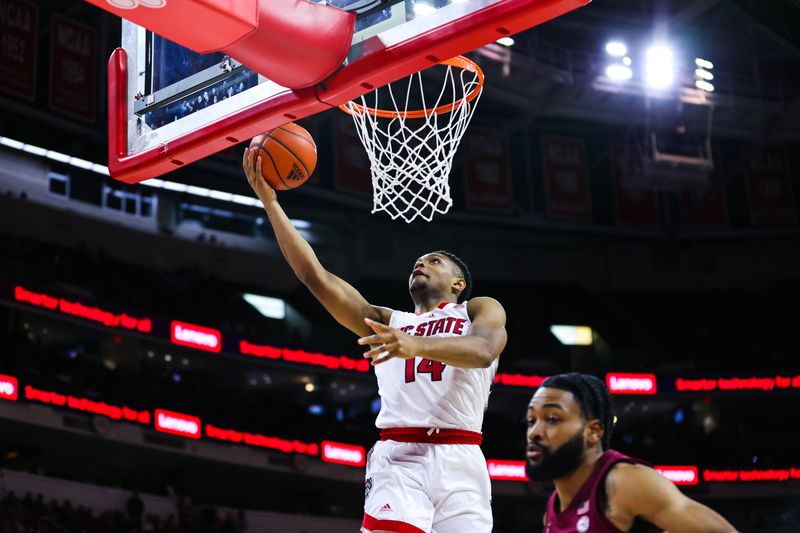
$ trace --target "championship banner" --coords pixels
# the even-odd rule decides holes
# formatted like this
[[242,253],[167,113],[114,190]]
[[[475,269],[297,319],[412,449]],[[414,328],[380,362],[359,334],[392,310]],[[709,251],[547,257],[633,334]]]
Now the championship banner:
[[357,130],[350,116],[341,113],[334,120],[335,164],[335,183],[337,189],[355,193],[364,197],[370,197],[372,193],[372,185],[369,160],[364,147],[359,139]]
[[655,189],[650,185],[645,183],[641,161],[635,153],[621,145],[612,145],[610,151],[613,188],[617,223],[621,225],[653,226],[657,225],[657,205]]
[[51,46],[49,92],[49,105],[50,109],[87,122],[95,122],[97,101],[96,96],[96,55],[97,39],[95,29],[57,14],[53,14],[51,26]]
[[38,33],[38,8],[35,4],[22,0],[0,0],[0,91],[31,100],[35,100],[36,90],[37,41]]
[[719,175],[715,170],[709,177],[709,182],[694,186],[690,186],[682,190],[679,198],[682,218],[687,228],[705,229],[711,227],[728,227],[728,208],[726,191]]
[[513,191],[508,169],[507,148],[505,139],[492,139],[492,131],[473,127],[469,132],[465,141],[467,154],[476,154],[468,156],[465,175],[465,204],[467,209],[471,210],[510,213],[513,209]]
[[768,146],[764,147],[754,147],[750,153],[747,160],[746,180],[748,192],[751,219],[752,225],[774,225],[791,224],[796,221],[796,214],[793,195],[793,187],[787,155],[784,146]]
[[551,136],[543,136],[542,144],[543,168],[547,201],[547,211],[549,216],[553,218],[573,220],[590,221],[592,214],[588,175],[586,149],[584,141],[579,139]]

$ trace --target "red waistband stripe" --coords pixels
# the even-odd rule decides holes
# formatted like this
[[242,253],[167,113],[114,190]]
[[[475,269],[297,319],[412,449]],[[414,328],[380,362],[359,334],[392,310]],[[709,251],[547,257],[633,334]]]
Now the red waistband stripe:
[[427,428],[402,427],[398,428],[385,428],[380,431],[380,440],[384,441],[389,440],[400,442],[417,443],[446,444],[457,444],[480,445],[482,442],[482,434],[474,431],[459,429],[435,429]]

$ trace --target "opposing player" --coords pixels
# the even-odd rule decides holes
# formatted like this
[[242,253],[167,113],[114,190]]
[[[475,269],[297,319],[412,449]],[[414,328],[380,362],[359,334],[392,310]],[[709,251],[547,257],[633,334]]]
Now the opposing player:
[[414,305],[414,312],[403,312],[372,305],[352,286],[323,268],[309,244],[297,232],[278,203],[274,192],[260,176],[261,162],[245,152],[243,166],[249,182],[264,205],[283,255],[297,276],[338,322],[360,337],[357,343],[371,347],[364,355],[372,360],[378,382],[381,407],[376,423],[381,430],[381,438],[368,455],[365,489],[365,509],[361,532],[434,533],[489,533],[492,529],[489,476],[480,447],[482,421],[499,356],[506,343],[505,313],[499,302],[485,296],[468,299],[472,285],[471,276],[465,264],[450,252],[440,251],[424,254],[413,263],[408,286]]
[[715,511],[686,497],[668,480],[638,459],[631,458],[609,448],[614,421],[609,391],[601,380],[591,375],[572,373],[554,376],[544,381],[531,400],[528,411],[527,452],[527,474],[532,481],[554,481],[555,489],[548,502],[544,523],[544,533],[587,533],[652,532],[666,530],[670,533],[731,533],[736,530]]

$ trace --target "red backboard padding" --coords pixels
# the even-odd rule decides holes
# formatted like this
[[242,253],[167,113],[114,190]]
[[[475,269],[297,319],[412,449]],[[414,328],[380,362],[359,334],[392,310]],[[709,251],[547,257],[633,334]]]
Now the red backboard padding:
[[[199,53],[223,52],[282,86],[292,88],[304,88],[320,82],[341,66],[349,50],[356,15],[325,5],[311,3],[305,0],[152,0],[86,0],[103,9],[150,30],[167,39]],[[136,5],[125,10],[117,5]]]

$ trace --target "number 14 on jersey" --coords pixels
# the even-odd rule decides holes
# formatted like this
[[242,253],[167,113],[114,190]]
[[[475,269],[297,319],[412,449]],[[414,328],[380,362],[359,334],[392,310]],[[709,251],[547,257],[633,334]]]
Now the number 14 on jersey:
[[411,358],[405,360],[405,383],[415,382],[416,374],[430,374],[431,381],[441,381],[443,372],[446,366],[445,364],[437,361],[433,361],[422,357],[417,365],[417,357]]

